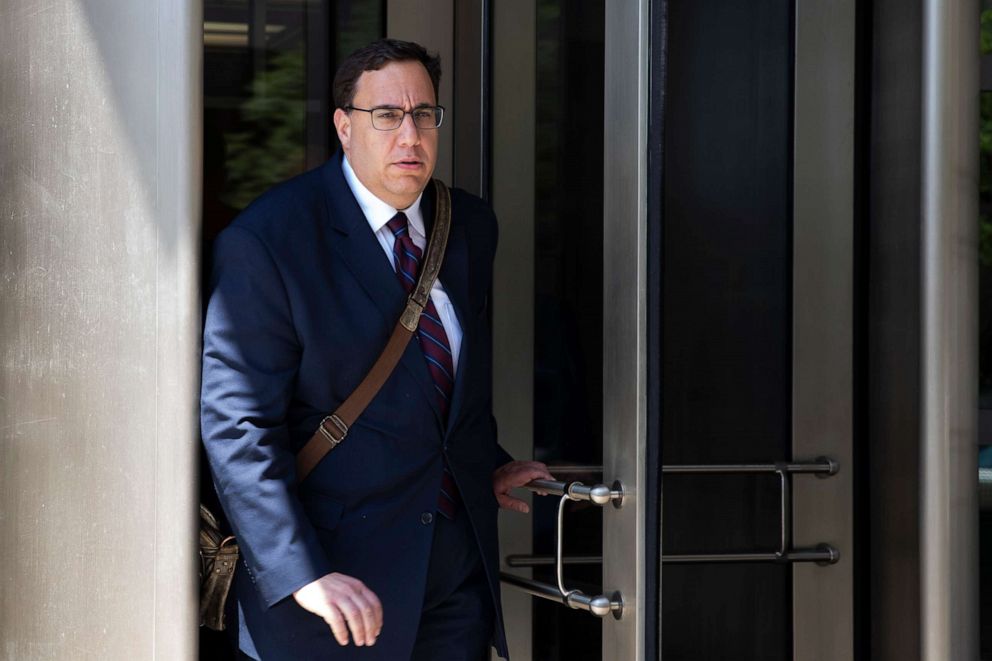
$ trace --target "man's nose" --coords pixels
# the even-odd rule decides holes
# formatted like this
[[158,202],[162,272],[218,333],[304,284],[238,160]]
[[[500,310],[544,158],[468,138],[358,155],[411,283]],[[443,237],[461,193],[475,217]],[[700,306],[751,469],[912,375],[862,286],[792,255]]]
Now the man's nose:
[[405,113],[400,126],[397,130],[400,144],[405,146],[418,144],[420,140],[419,130],[416,126],[413,120],[413,115],[410,113]]

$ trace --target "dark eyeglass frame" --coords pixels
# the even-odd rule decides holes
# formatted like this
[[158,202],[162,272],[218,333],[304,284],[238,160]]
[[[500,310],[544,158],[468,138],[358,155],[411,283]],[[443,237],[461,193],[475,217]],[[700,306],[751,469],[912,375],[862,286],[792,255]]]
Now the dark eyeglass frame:
[[[355,110],[370,113],[371,122],[374,129],[382,131],[390,131],[399,129],[402,125],[406,115],[409,114],[416,128],[423,130],[434,130],[439,128],[442,124],[444,116],[445,107],[439,105],[433,106],[418,106],[409,111],[403,110],[402,108],[391,106],[379,106],[367,109],[348,105],[341,108],[348,112]],[[390,111],[402,113],[399,120],[394,127],[383,128],[377,124],[376,111]],[[422,125],[417,121],[417,117],[414,113],[425,110],[433,112],[433,117],[431,125],[427,126]],[[382,122],[383,118],[379,117],[377,121]]]

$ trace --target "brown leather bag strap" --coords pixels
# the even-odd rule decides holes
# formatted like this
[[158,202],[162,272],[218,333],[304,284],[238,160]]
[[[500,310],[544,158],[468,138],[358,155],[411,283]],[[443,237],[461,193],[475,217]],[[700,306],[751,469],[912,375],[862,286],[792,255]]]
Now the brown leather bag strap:
[[296,456],[297,482],[302,482],[327,454],[346,437],[349,429],[380,390],[398,363],[410,339],[418,326],[420,315],[428,302],[430,294],[443,262],[451,220],[449,191],[441,181],[435,179],[436,203],[435,220],[429,242],[426,260],[423,265],[416,286],[409,296],[405,308],[396,324],[384,350],[360,384],[335,412],[324,418],[311,438]]

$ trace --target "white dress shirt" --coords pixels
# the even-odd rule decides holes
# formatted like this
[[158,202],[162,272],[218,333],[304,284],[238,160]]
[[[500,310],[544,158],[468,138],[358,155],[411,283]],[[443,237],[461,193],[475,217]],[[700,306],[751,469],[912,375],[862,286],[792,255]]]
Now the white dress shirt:
[[[422,194],[406,209],[398,210],[378,198],[361,183],[345,156],[342,160],[343,174],[365,217],[391,265],[395,271],[393,248],[396,237],[386,225],[400,210],[407,216],[410,238],[424,253],[427,242],[426,232],[420,205]],[[430,297],[436,308],[448,339],[454,369],[457,374],[458,362],[462,337],[462,332],[455,311],[439,277],[435,282]]]

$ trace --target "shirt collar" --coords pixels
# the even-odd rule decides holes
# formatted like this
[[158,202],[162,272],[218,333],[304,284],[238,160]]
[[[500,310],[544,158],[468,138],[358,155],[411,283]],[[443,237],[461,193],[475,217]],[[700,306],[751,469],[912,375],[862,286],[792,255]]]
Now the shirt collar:
[[[375,196],[358,178],[345,155],[342,159],[342,168],[344,176],[363,213],[373,232],[378,233],[396,214],[398,210]],[[401,210],[407,215],[408,223],[417,234],[424,236],[425,232],[421,210],[422,192],[408,209]]]

